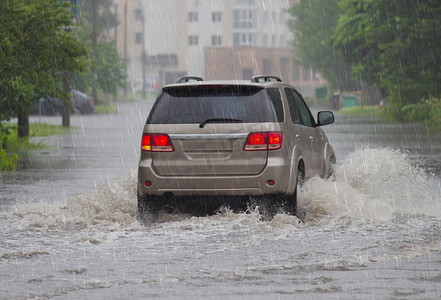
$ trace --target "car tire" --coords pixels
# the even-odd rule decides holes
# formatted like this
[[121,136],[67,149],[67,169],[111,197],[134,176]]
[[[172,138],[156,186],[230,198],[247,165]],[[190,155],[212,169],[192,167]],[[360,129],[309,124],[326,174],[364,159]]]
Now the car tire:
[[331,178],[334,174],[335,168],[335,158],[333,157],[331,157],[328,163],[327,169],[326,178],[327,179]]
[[299,165],[297,170],[296,181],[296,186],[293,194],[288,196],[285,196],[284,202],[283,204],[285,212],[294,216],[297,216],[297,205],[298,191],[300,187],[303,182],[303,172]]
[[157,197],[153,196],[140,196],[138,192],[137,203],[139,220],[144,224],[147,225],[152,223],[157,220],[159,208],[158,207],[158,201]]

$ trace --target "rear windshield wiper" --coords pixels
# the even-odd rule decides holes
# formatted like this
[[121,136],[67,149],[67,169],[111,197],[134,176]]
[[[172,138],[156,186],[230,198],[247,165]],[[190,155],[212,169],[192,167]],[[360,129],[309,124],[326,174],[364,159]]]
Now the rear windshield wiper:
[[236,119],[230,118],[209,118],[211,119],[207,119],[201,123],[199,125],[200,128],[204,128],[204,126],[208,123],[243,123],[243,120]]

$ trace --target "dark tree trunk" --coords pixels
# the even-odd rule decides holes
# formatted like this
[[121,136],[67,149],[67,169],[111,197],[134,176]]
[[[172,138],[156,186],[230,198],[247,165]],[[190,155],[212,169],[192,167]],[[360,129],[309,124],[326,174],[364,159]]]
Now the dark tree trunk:
[[66,103],[63,103],[62,114],[62,126],[65,127],[69,127],[70,125],[70,119],[71,105]]
[[27,111],[20,111],[18,114],[18,136],[21,138],[28,138],[29,136],[29,112]]
[[71,87],[72,77],[71,73],[67,72],[65,72],[63,80],[63,97],[62,101],[63,105],[62,112],[62,126],[65,127],[69,127],[70,125],[70,115],[72,103],[70,95]]

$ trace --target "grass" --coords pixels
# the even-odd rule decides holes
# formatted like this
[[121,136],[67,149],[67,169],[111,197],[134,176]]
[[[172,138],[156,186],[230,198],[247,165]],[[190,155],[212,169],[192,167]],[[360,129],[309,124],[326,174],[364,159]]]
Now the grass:
[[369,106],[363,105],[365,106],[358,106],[347,108],[345,108],[341,109],[337,112],[344,115],[353,116],[371,117],[374,116],[380,118],[385,118],[385,114],[384,110],[379,107],[381,106]]
[[118,113],[118,109],[116,107],[113,103],[107,103],[105,104],[99,104],[95,106],[95,114],[116,114]]
[[[17,131],[17,124],[13,124],[9,123],[4,125],[9,132],[9,134],[4,133],[0,133],[0,171],[14,171],[16,170],[20,155],[24,152],[31,150],[43,149],[47,146],[41,143],[31,143],[28,138],[19,138]],[[43,123],[31,123],[29,133],[30,137],[59,135],[69,133],[73,127],[65,127],[58,125],[54,125]]]
[[[12,124],[10,123],[5,126],[9,130],[9,134],[0,134],[0,148],[5,150],[10,153],[17,153],[29,150],[46,148],[42,143],[35,144],[29,141],[29,139],[24,138],[19,138],[17,132],[17,124]],[[29,137],[45,136],[60,135],[69,133],[74,127],[64,127],[60,125],[54,125],[43,123],[30,123]]]
[[45,123],[31,123],[30,126],[30,135],[31,137],[36,136],[48,136],[65,134],[70,133],[73,128],[74,127],[64,127],[60,125],[53,125]]
[[318,99],[315,97],[307,96],[305,96],[303,97],[306,103],[309,107],[323,107],[330,106],[330,101],[328,98]]

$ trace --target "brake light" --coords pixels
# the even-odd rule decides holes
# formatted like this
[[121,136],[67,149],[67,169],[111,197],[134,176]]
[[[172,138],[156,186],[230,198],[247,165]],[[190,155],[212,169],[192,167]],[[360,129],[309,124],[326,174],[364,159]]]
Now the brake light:
[[149,134],[143,134],[141,147],[143,151],[160,152],[173,152],[174,148],[171,142],[170,137],[166,134],[153,134],[147,133]]
[[280,149],[282,146],[283,140],[283,136],[282,132],[268,132],[268,148],[269,150],[273,150]]
[[283,132],[251,132],[248,136],[243,149],[246,151],[253,151],[272,150],[276,150],[282,148],[283,138]]
[[88,103],[92,105],[93,105],[93,101],[94,102],[92,98],[88,100]]
[[252,151],[267,150],[267,133],[265,132],[257,132],[255,133],[250,133],[247,138],[246,142],[244,146],[244,150],[248,151]]

